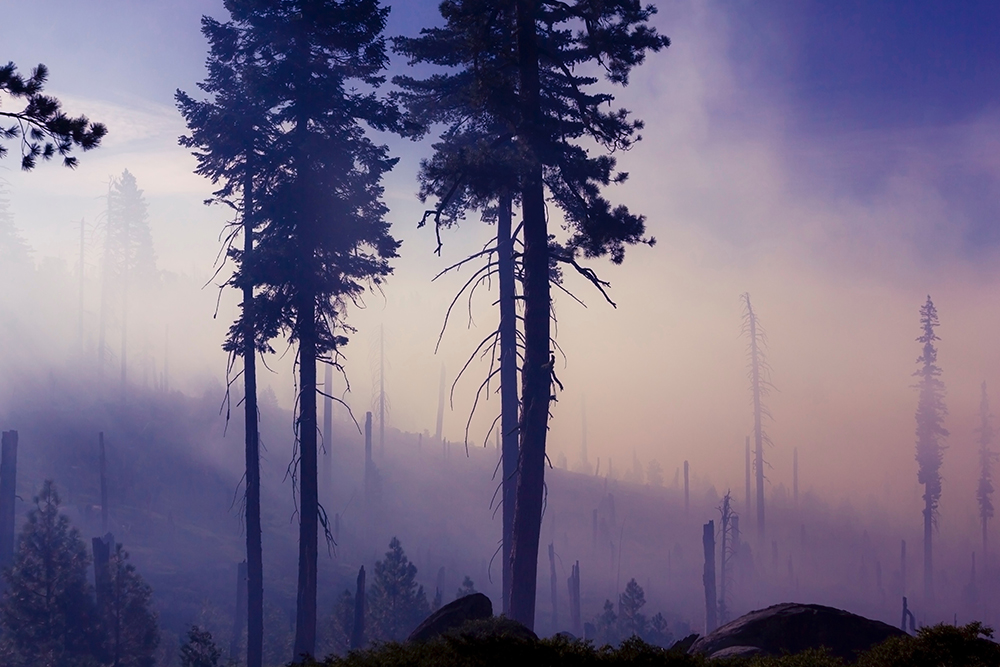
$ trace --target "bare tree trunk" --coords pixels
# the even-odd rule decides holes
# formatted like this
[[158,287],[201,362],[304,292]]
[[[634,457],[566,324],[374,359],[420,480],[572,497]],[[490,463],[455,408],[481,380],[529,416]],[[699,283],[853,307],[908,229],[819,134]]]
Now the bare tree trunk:
[[498,269],[499,276],[501,407],[501,438],[503,511],[502,561],[503,612],[508,613],[511,587],[511,554],[518,461],[518,414],[516,305],[511,197],[507,191],[500,195],[497,227]]
[[316,629],[318,531],[316,376],[316,345],[315,296],[304,285],[297,309],[297,325],[299,340],[299,413],[298,417],[300,513],[298,588],[296,615],[296,632],[293,659],[298,660],[304,655],[313,656],[315,651]]
[[445,404],[446,380],[445,366],[442,363],[439,385],[439,402],[436,421],[435,439],[438,443],[442,443],[443,420]]
[[244,560],[238,564],[237,573],[237,586],[236,605],[233,630],[229,650],[229,662],[234,665],[238,664],[240,655],[240,641],[244,630],[247,626],[247,593],[248,589],[247,580],[247,561]]
[[379,387],[379,398],[378,402],[379,416],[379,433],[380,457],[384,457],[385,433],[385,398],[384,375],[384,328],[380,325]]
[[582,636],[582,630],[580,602],[580,572],[579,561],[576,561],[572,567],[571,575],[568,580],[568,589],[572,632],[578,638]]
[[751,353],[751,376],[754,412],[755,462],[756,474],[757,526],[758,538],[762,544],[765,534],[764,475],[762,416],[762,407],[761,400],[762,386],[756,317],[751,305],[749,295],[745,295],[748,315]]
[[94,565],[95,587],[95,595],[98,608],[103,614],[110,597],[110,551],[114,541],[109,534],[102,537],[92,537],[92,546]]
[[906,540],[901,540],[901,547],[900,558],[902,593],[905,596],[907,592],[907,569],[906,546]]
[[704,565],[703,579],[706,605],[706,635],[717,628],[716,604],[715,544],[714,521],[710,521],[703,526]]
[[374,490],[373,477],[374,473],[373,469],[372,452],[372,412],[366,412],[365,425],[365,448],[364,473],[365,501],[370,504],[373,500]]
[[932,547],[933,519],[933,510],[931,496],[925,493],[924,526],[924,594],[926,600],[932,600],[934,595],[933,586],[933,570]]
[[106,450],[103,432],[99,432],[99,463],[100,485],[101,509],[102,533],[107,533],[109,529],[108,485],[106,459]]
[[689,490],[689,462],[685,460],[683,465],[684,475],[684,495],[685,517],[686,519],[689,514],[690,499]]
[[327,502],[332,502],[333,485],[332,476],[332,454],[333,438],[332,419],[333,403],[332,398],[333,372],[332,364],[325,364],[324,389],[323,433],[324,443],[324,482]]
[[354,620],[350,642],[350,648],[353,650],[358,650],[364,647],[365,641],[365,618],[366,580],[365,569],[361,565],[357,578],[354,612]]
[[557,590],[557,580],[554,549],[554,544],[550,543],[548,547],[548,552],[550,567],[550,586],[552,610],[552,628],[554,632],[558,629],[558,613]]
[[[256,376],[256,314],[254,306],[254,285],[249,278],[244,277],[245,282],[242,286],[243,340],[244,385],[245,389],[244,404],[245,454],[246,489],[245,493],[247,608],[247,667],[261,667],[263,659],[263,591],[262,538],[260,507],[259,418]],[[254,249],[254,180],[249,172],[244,176],[243,195],[243,228],[244,244],[243,265],[252,264]],[[165,388],[167,383],[166,364],[163,377]]]
[[793,449],[793,494],[794,504],[798,505],[799,488],[798,479],[798,458],[797,447]]
[[0,570],[9,567],[13,564],[15,548],[16,480],[18,437],[18,431],[2,431],[2,445],[0,445]]
[[751,481],[751,472],[752,466],[751,459],[750,436],[746,436],[745,447],[745,506],[744,511],[748,517],[751,510],[752,503],[751,498],[751,490],[752,486]]
[[537,0],[516,0],[517,44],[521,88],[519,92],[523,123],[522,131],[531,164],[522,173],[522,210],[524,241],[523,261],[524,283],[524,363],[522,373],[522,410],[520,428],[520,459],[513,533],[512,565],[511,616],[532,630],[534,626],[538,557],[544,482],[545,447],[551,387],[549,256],[541,162],[537,154],[540,105],[539,63],[535,21]]

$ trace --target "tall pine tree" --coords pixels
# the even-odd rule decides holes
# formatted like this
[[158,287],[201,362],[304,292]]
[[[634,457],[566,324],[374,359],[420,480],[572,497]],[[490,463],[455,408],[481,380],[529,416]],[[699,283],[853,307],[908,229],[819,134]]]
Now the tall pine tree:
[[976,495],[979,507],[982,535],[982,554],[984,563],[988,563],[988,522],[994,515],[994,508],[992,500],[994,489],[992,481],[992,468],[997,459],[998,454],[991,449],[993,438],[995,434],[988,398],[986,382],[981,385],[980,424],[977,430],[978,435],[980,472]]
[[[613,97],[589,90],[599,79],[575,73],[599,62],[611,82],[625,84],[632,67],[642,62],[646,50],[658,50],[670,43],[646,24],[654,9],[629,0],[610,3],[489,0],[451,0],[440,5],[445,27],[424,30],[419,38],[398,40],[395,46],[413,62],[429,62],[449,69],[424,80],[398,76],[403,99],[418,125],[439,122],[449,124],[431,159],[423,162],[421,196],[436,196],[435,222],[448,224],[471,208],[479,208],[498,221],[497,263],[501,285],[501,309],[515,298],[512,278],[505,296],[504,263],[511,253],[517,256],[524,307],[524,355],[518,449],[504,445],[505,461],[511,462],[518,453],[519,469],[504,471],[505,546],[520,543],[521,557],[510,551],[510,585],[505,583],[505,605],[517,619],[532,625],[548,407],[553,383],[549,329],[549,282],[563,263],[578,271],[603,292],[606,286],[593,271],[578,264],[579,258],[609,255],[616,264],[623,260],[625,245],[645,241],[643,219],[621,206],[613,207],[599,194],[603,186],[624,180],[610,155],[591,156],[578,140],[593,140],[607,152],[630,147],[642,125],[623,110],[605,109]],[[523,254],[500,246],[508,240],[504,227],[513,201],[522,204]],[[545,190],[562,211],[568,238],[560,245],[550,240],[544,208]],[[515,313],[502,314],[499,335],[502,342],[505,319],[514,322]],[[501,356],[515,357],[501,341]],[[519,521],[508,508],[521,505]],[[513,381],[500,379],[502,389]],[[502,424],[504,434],[514,430]]]
[[151,608],[152,590],[137,572],[134,565],[128,562],[129,554],[123,550],[121,544],[117,544],[110,558],[109,569],[110,578],[109,595],[100,610],[107,638],[110,663],[113,667],[153,667],[156,663],[155,653],[160,640],[156,614]]
[[299,491],[299,557],[294,658],[315,653],[318,534],[320,514],[317,483],[317,360],[340,366],[342,349],[351,330],[345,319],[346,303],[358,297],[368,285],[378,285],[391,271],[389,264],[400,244],[389,234],[381,178],[395,163],[384,146],[376,145],[365,133],[365,126],[380,130],[393,129],[399,115],[376,95],[387,60],[383,31],[388,11],[375,0],[291,0],[277,4],[263,0],[227,0],[237,47],[258,73],[249,92],[273,113],[273,124],[280,129],[261,157],[261,170],[269,175],[266,191],[255,196],[260,221],[252,267],[242,267],[247,281],[259,288],[254,300],[256,334],[265,340],[284,332],[297,347],[297,452],[294,479]]
[[916,339],[922,346],[920,355],[917,360],[918,369],[913,375],[919,379],[916,387],[919,393],[916,415],[916,460],[918,464],[918,482],[924,485],[924,594],[930,600],[933,596],[933,557],[932,542],[933,530],[936,525],[942,486],[940,470],[945,446],[943,440],[949,434],[942,424],[947,411],[944,401],[945,390],[937,360],[936,341],[940,340],[934,331],[939,325],[936,309],[929,295],[920,310],[921,335]]
[[[210,96],[209,101],[197,101],[179,89],[174,97],[191,133],[180,138],[180,144],[193,149],[198,162],[197,172],[220,186],[208,202],[223,202],[239,213],[227,238],[226,253],[236,267],[227,284],[239,290],[242,296],[240,317],[230,328],[224,347],[231,355],[230,370],[237,356],[242,358],[244,389],[245,479],[243,514],[245,519],[248,590],[247,667],[261,667],[263,657],[263,577],[260,492],[259,421],[256,379],[256,354],[269,351],[268,338],[258,334],[252,265],[258,214],[257,198],[267,191],[268,175],[264,156],[276,135],[271,108],[254,87],[260,73],[254,53],[243,47],[241,30],[231,22],[223,23],[208,17],[202,17],[202,31],[211,45],[207,61],[208,77],[198,87]],[[242,233],[242,249],[237,243]]]

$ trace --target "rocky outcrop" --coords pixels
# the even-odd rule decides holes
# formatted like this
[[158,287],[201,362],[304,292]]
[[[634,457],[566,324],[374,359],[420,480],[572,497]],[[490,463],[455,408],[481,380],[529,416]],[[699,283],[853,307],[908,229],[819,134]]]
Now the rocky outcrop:
[[443,634],[451,630],[457,629],[469,622],[487,619],[493,617],[493,610],[491,601],[487,596],[481,593],[475,593],[455,600],[434,612],[423,621],[409,636],[407,641],[425,641]]
[[853,659],[857,654],[887,639],[904,633],[893,626],[841,610],[827,606],[786,603],[751,612],[723,626],[694,642],[688,651],[692,654],[701,654],[711,658],[739,655],[797,653],[805,650],[825,647],[832,654],[847,660]]

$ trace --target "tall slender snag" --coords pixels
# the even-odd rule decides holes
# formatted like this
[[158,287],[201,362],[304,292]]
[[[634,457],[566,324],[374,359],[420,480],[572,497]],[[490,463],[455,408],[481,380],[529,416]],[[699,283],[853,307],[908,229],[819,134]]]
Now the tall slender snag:
[[943,426],[943,420],[947,412],[944,402],[944,385],[940,378],[941,370],[937,365],[937,352],[934,342],[940,339],[934,332],[939,323],[936,309],[929,295],[920,310],[922,334],[917,340],[922,346],[921,356],[916,360],[920,367],[913,375],[919,378],[917,387],[919,394],[916,416],[916,460],[918,464],[918,482],[924,485],[924,595],[929,600],[934,597],[932,536],[937,519],[938,505],[941,493],[941,482],[940,467],[942,463],[944,446],[943,439],[949,434]]
[[703,538],[704,558],[703,579],[706,607],[706,620],[705,635],[715,630],[717,626],[715,554],[715,540],[714,521],[710,521],[703,526]]
[[770,383],[766,376],[767,369],[763,354],[763,333],[760,329],[756,314],[752,307],[749,293],[744,293],[742,297],[744,302],[744,330],[749,338],[749,373],[751,384],[754,424],[754,465],[756,476],[756,498],[757,538],[763,543],[765,535],[765,485],[763,445],[770,442],[763,430],[763,418],[767,413],[761,401]]
[[982,536],[982,550],[984,569],[988,564],[988,522],[994,515],[994,507],[992,501],[992,495],[994,491],[992,480],[992,467],[998,456],[991,448],[994,432],[985,380],[981,385],[980,425],[977,431],[979,439],[979,450],[980,476],[977,488],[977,500],[979,508]]
[[0,570],[11,566],[14,560],[15,546],[15,513],[17,466],[18,431],[11,430],[2,432],[2,443],[0,443]]
[[109,529],[108,485],[106,457],[106,448],[103,432],[99,432],[99,465],[100,487],[101,511],[102,533],[107,533]]
[[[524,170],[521,193],[524,243],[523,255],[524,327],[525,348],[522,375],[519,473],[517,486],[513,532],[511,601],[509,607],[511,617],[530,628],[534,627],[538,556],[544,483],[545,443],[551,390],[550,313],[548,235],[546,222],[541,162],[533,155],[534,164]],[[541,109],[537,41],[535,24],[536,0],[516,0],[517,47],[520,82],[519,101],[523,126],[521,138],[530,154],[541,144],[538,135]]]
[[517,382],[517,323],[514,260],[514,246],[512,234],[512,206],[510,193],[505,192],[500,197],[498,206],[497,233],[498,273],[500,300],[499,306],[500,314],[501,429],[503,515],[502,552],[502,606],[504,613],[508,612],[511,588],[511,547],[513,539],[514,511],[517,483],[519,439],[518,423],[519,417],[519,404]]

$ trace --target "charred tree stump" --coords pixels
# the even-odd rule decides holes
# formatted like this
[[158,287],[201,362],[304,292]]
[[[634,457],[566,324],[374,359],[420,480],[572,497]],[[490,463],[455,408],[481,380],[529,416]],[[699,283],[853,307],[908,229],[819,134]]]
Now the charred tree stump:
[[13,565],[15,546],[15,524],[16,480],[18,432],[13,430],[2,432],[2,444],[0,454],[0,569]]
[[243,632],[247,625],[247,619],[248,607],[247,603],[248,577],[247,560],[238,563],[237,572],[237,586],[236,605],[233,630],[229,650],[229,660],[231,664],[238,664],[240,655],[240,645]]
[[703,526],[704,567],[703,582],[705,591],[706,611],[706,622],[705,635],[715,630],[717,626],[716,603],[715,543],[714,521],[710,521]]
[[98,609],[103,614],[111,598],[111,587],[110,554],[115,540],[110,532],[103,537],[92,538],[92,547],[94,563],[95,592]]
[[365,640],[365,570],[361,565],[357,578],[357,582],[354,611],[354,620],[350,642],[350,649],[358,650],[364,647]]
[[576,561],[572,568],[571,574],[567,582],[569,599],[571,623],[572,632],[575,636],[580,637],[582,632],[580,601],[580,572],[579,561]]

